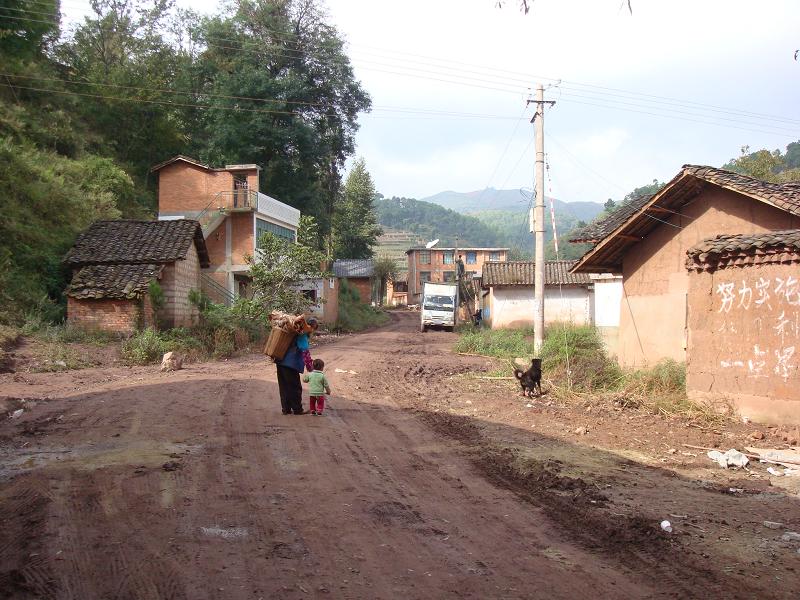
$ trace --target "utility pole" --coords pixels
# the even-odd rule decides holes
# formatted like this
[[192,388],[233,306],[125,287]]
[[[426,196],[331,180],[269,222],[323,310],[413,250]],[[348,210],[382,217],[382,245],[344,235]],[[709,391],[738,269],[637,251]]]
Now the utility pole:
[[534,124],[536,156],[535,161],[535,204],[533,210],[533,230],[535,238],[534,250],[535,268],[534,280],[535,292],[534,340],[534,350],[537,357],[539,357],[543,342],[545,275],[544,238],[545,227],[544,216],[544,172],[545,168],[544,141],[544,104],[552,104],[556,102],[544,100],[544,89],[541,84],[537,84],[536,93],[536,99],[528,102],[536,103],[536,111],[532,120]]
[[458,322],[458,316],[460,297],[460,291],[461,277],[459,272],[458,253],[458,246],[459,238],[456,234],[453,261],[455,269],[454,273],[456,286],[454,313],[454,329]]

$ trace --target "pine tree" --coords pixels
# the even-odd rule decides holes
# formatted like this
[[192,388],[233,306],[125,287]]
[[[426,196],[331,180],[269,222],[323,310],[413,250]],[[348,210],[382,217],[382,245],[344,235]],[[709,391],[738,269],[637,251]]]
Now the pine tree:
[[374,253],[373,249],[382,230],[378,223],[374,202],[376,194],[374,184],[363,159],[359,158],[355,163],[345,183],[342,200],[334,216],[334,258],[371,258]]

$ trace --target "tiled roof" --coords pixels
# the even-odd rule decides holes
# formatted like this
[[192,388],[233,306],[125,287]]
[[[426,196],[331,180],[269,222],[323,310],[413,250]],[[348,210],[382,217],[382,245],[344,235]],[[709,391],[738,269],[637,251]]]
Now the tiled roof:
[[708,182],[752,197],[766,202],[793,214],[800,215],[800,182],[778,183],[768,182],[737,173],[707,166],[684,165],[682,173],[690,175]]
[[[478,251],[508,251],[509,247],[459,247],[457,252]],[[422,246],[414,246],[405,251],[407,255],[414,251],[423,251],[427,250],[434,251],[454,251],[455,247],[446,247],[436,246],[429,248]]]
[[689,270],[712,270],[735,266],[771,263],[791,263],[800,262],[800,229],[793,229],[754,234],[720,235],[707,239],[688,250],[686,265]]
[[203,163],[196,159],[183,155],[177,155],[169,159],[151,167],[150,171],[153,172],[157,171],[175,162],[180,161],[189,163],[207,170],[212,170],[210,166]]
[[208,253],[199,222],[192,220],[181,219],[162,221],[135,221],[131,220],[99,221],[94,223],[78,237],[74,245],[66,255],[64,262],[72,266],[78,266],[92,264],[160,264],[185,259],[191,243],[195,244],[202,267],[207,267],[209,263]]
[[642,195],[620,206],[615,210],[604,218],[592,223],[581,229],[573,233],[568,241],[576,243],[596,243],[603,239],[621,224],[641,209],[643,205],[651,199],[653,195]]
[[[535,263],[531,261],[512,261],[510,262],[492,262],[484,264],[482,274],[482,287],[499,286],[534,286]],[[591,281],[588,273],[581,273],[571,274],[569,271],[576,261],[559,260],[561,261],[545,261],[545,285],[589,285]]]
[[[623,258],[633,244],[637,243],[666,221],[675,221],[681,218],[681,208],[696,197],[709,185],[724,188],[785,211],[790,214],[800,216],[800,182],[780,183],[767,182],[733,172],[706,166],[684,165],[681,171],[657,193],[640,205],[638,209],[626,217],[617,219],[601,231],[606,236],[596,241],[596,245],[580,259],[573,269],[588,272],[620,272]],[[680,221],[671,224],[680,226]]]
[[159,276],[164,266],[163,264],[104,264],[82,266],[74,275],[66,293],[70,297],[81,299],[91,298],[124,299],[130,299],[137,298],[147,291],[150,282]]
[[341,259],[335,261],[333,265],[333,272],[336,277],[343,278],[357,278],[372,277],[373,273],[373,261],[370,259]]

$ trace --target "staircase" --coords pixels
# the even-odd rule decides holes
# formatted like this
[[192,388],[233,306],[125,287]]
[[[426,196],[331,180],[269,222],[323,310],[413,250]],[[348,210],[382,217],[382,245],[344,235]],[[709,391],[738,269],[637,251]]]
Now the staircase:
[[233,303],[235,299],[235,295],[207,274],[201,273],[201,290],[212,302],[230,307]]

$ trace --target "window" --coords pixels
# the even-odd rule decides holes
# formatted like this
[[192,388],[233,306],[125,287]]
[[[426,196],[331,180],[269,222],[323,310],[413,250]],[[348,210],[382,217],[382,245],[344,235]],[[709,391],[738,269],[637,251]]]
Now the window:
[[492,261],[500,261],[500,252],[498,251],[491,251],[490,254],[489,260]]
[[477,262],[477,253],[473,251],[471,252],[466,252],[466,264],[476,264]]
[[444,271],[443,274],[443,281],[446,283],[451,283],[455,281],[455,272],[453,271]]
[[398,281],[393,283],[393,286],[394,292],[400,293],[402,292],[404,293],[408,291],[407,285],[407,281]]
[[419,260],[420,264],[431,264],[431,254],[429,250],[425,250],[427,251],[421,251]]
[[431,281],[431,272],[429,271],[420,271],[419,273],[420,283],[428,281],[427,282]]
[[258,218],[256,220],[256,233],[257,239],[260,238],[263,233],[268,232],[293,242],[295,241],[295,232],[292,230]]
[[452,251],[444,251],[443,256],[443,264],[454,264],[454,252]]
[[307,290],[302,290],[302,295],[309,300],[315,303],[316,303],[317,299],[317,290],[315,289],[305,289]]

